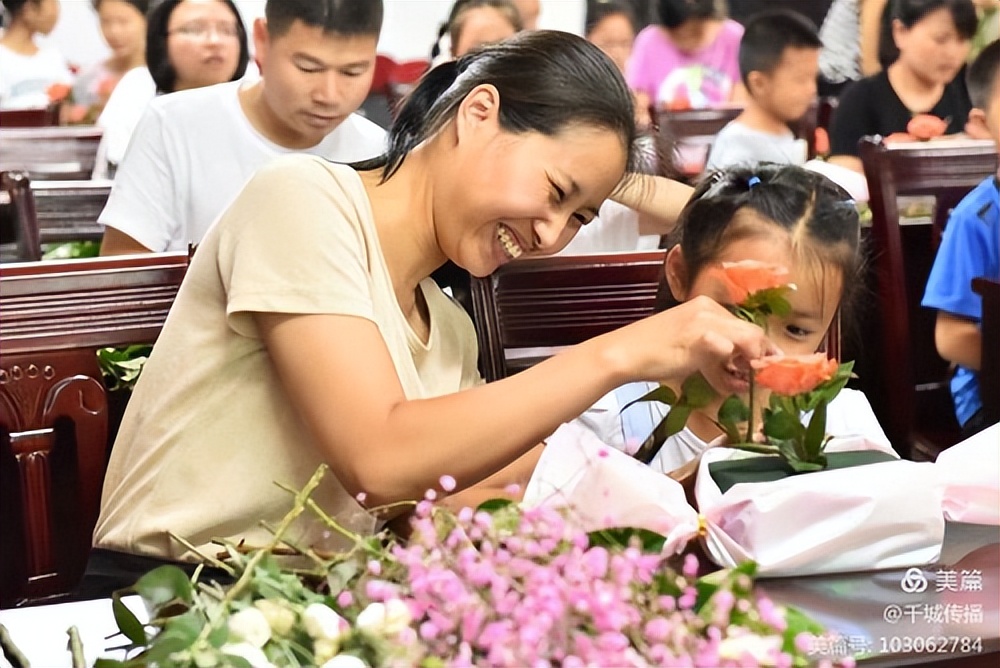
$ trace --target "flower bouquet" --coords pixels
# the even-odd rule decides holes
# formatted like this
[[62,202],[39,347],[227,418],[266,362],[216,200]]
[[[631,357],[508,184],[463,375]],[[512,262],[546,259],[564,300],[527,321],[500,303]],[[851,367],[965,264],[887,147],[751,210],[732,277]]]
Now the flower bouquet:
[[[944,530],[940,490],[930,465],[899,460],[888,444],[852,435],[851,425],[841,425],[837,439],[827,433],[828,408],[851,377],[852,363],[840,364],[819,352],[813,355],[773,357],[755,362],[749,372],[749,400],[733,395],[722,401],[699,374],[686,379],[679,393],[668,387],[659,387],[637,400],[669,403],[670,411],[634,456],[648,462],[669,437],[683,429],[691,412],[719,403],[714,421],[723,435],[680,475],[670,474],[689,484],[688,499],[696,509],[708,554],[723,567],[754,560],[763,575],[791,575],[910,566],[931,562],[939,556]],[[789,313],[787,271],[755,262],[741,262],[718,267],[716,277],[727,289],[734,314],[763,326],[769,316]],[[660,505],[669,526],[690,533],[691,517],[672,507]],[[644,504],[630,499],[627,509],[612,497],[604,500],[603,513],[621,518]],[[758,409],[760,388],[771,391],[766,404]],[[841,399],[846,402],[867,402],[858,394]],[[605,465],[625,470],[615,461]],[[850,407],[840,411],[852,417]]]
[[[295,504],[266,547],[249,552],[227,543],[224,558],[205,556],[206,562],[231,574],[236,583],[225,587],[167,565],[145,575],[134,588],[148,606],[150,622],[143,625],[116,596],[113,609],[130,657],[122,661],[100,660],[97,668],[137,666],[321,666],[325,668],[400,666],[560,666],[611,665],[798,666],[814,663],[810,641],[823,630],[801,614],[753,595],[753,563],[697,578],[697,559],[689,555],[678,569],[662,549],[664,538],[648,531],[621,529],[585,533],[566,520],[564,512],[548,507],[523,508],[501,500],[455,513],[433,505],[434,492],[416,506],[412,536],[406,544],[388,535],[365,537],[349,534],[308,498],[324,473],[322,467],[304,489],[295,494]],[[326,556],[283,541],[283,530],[305,511],[312,512],[332,530],[350,538],[354,546],[346,552]],[[278,553],[293,553],[310,564],[297,571],[283,566]],[[440,483],[446,491],[455,483],[446,477]]]

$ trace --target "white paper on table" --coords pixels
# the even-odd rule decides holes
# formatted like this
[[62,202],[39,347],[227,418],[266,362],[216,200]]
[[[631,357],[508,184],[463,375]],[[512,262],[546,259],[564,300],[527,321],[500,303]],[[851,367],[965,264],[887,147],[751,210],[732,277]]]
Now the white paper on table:
[[[944,519],[940,509],[942,494],[933,464],[900,460],[803,474],[772,482],[736,484],[723,494],[708,473],[708,464],[732,458],[761,456],[727,448],[712,448],[703,454],[695,487],[696,497],[707,526],[706,547],[711,557],[721,566],[732,567],[750,559],[757,562],[760,576],[788,576],[898,568],[932,563],[939,557],[944,535]],[[884,446],[861,439],[841,439],[827,451],[885,450]]]
[[[87,665],[91,667],[98,658],[126,659],[123,651],[109,652],[107,648],[127,644],[127,639],[123,636],[107,639],[119,631],[113,615],[111,599],[96,600],[0,610],[0,623],[7,628],[14,643],[28,659],[32,665],[48,668],[72,667],[71,655],[68,649],[68,628],[76,625],[82,641]],[[122,598],[126,606],[143,622],[149,620],[140,596],[133,595]],[[9,668],[10,664],[0,654],[0,668]]]
[[1000,524],[1000,424],[991,427],[945,450],[938,456],[934,467],[943,490],[942,508],[945,518],[951,521],[995,525]]
[[698,514],[687,502],[680,484],[598,439],[592,432],[574,424],[563,424],[546,442],[542,455],[525,490],[523,504],[533,506],[546,504],[567,508],[569,520],[586,532],[615,527],[632,527],[650,530],[667,537],[663,552],[678,553],[698,531]]

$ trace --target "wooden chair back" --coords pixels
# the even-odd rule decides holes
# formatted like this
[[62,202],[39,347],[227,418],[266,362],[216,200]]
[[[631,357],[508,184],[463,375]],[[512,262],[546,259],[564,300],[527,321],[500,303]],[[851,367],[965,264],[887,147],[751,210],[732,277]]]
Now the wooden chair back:
[[31,195],[34,201],[34,207],[41,244],[71,241],[101,241],[105,227],[97,222],[110,194],[113,182],[109,180],[88,180],[86,181],[35,181],[31,183]]
[[27,172],[32,180],[89,180],[95,165],[98,146],[103,132],[101,128],[90,126],[68,126],[63,127],[12,128],[0,127],[0,171],[22,170]]
[[0,270],[0,299],[3,305],[0,334],[0,496],[0,607],[57,596],[71,590],[82,576],[89,553],[109,451],[107,399],[95,352],[100,347],[155,342],[189,263],[188,253],[175,253],[5,265]]
[[1000,279],[981,277],[973,280],[973,290],[982,297],[982,313],[981,330],[983,343],[979,376],[980,394],[986,419],[989,424],[1000,423],[1000,346],[997,345],[1000,340]]
[[[885,402],[879,417],[887,434],[901,452],[919,458],[931,458],[958,439],[948,388],[948,366],[937,354],[934,339],[935,312],[919,306],[942,231],[952,208],[985,177],[997,171],[996,145],[987,141],[935,142],[886,145],[879,137],[868,137],[861,140],[860,152],[868,185],[873,220],[871,234],[881,329],[879,345],[879,376]],[[902,195],[934,196],[936,203],[930,225],[900,225],[898,197]]]
[[0,128],[48,127],[59,125],[60,118],[60,104],[54,104],[47,107],[11,110],[0,110]]
[[679,173],[689,178],[694,178],[700,175],[704,168],[715,137],[725,126],[743,111],[740,107],[679,110],[660,110],[655,115],[658,148],[663,154],[675,156]]
[[528,367],[551,354],[551,350],[532,351],[537,348],[550,349],[576,344],[654,313],[658,285],[663,272],[664,250],[650,251],[551,257],[515,261],[505,265],[488,277],[472,279],[472,297],[480,351],[480,366],[487,381],[494,381]]
[[0,261],[36,261],[41,259],[40,237],[30,181],[24,171],[0,172],[0,240]]

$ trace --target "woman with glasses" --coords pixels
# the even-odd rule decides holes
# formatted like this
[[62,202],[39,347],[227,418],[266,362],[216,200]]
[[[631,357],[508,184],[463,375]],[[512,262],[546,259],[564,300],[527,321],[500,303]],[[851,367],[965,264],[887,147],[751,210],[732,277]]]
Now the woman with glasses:
[[237,7],[232,0],[164,0],[152,8],[147,18],[146,67],[135,69],[125,75],[114,91],[96,124],[105,129],[93,177],[102,178],[113,175],[113,169],[121,160],[137,123],[149,101],[157,95],[237,80],[244,76],[249,60],[249,50],[247,34]]

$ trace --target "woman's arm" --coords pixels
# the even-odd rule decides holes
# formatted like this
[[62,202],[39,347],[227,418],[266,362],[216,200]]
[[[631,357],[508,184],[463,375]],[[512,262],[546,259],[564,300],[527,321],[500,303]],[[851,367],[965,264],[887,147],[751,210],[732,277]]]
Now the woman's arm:
[[869,76],[880,71],[881,67],[879,59],[879,44],[881,32],[881,19],[887,0],[860,0],[859,18],[860,40],[860,67],[862,76]]
[[663,235],[672,231],[682,210],[693,192],[693,188],[686,184],[659,176],[632,173],[612,195],[611,199],[640,213],[640,233]]
[[374,322],[352,316],[254,314],[254,318],[281,381],[326,460],[351,495],[364,491],[373,505],[418,498],[444,474],[453,475],[460,490],[487,478],[528,452],[560,424],[576,416],[609,390],[632,379],[677,382],[699,369],[713,385],[726,391],[740,389],[732,368],[764,354],[772,347],[761,329],[737,319],[708,298],[697,299],[569,349],[525,371],[498,382],[431,399],[407,400],[386,346]]

